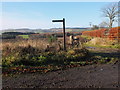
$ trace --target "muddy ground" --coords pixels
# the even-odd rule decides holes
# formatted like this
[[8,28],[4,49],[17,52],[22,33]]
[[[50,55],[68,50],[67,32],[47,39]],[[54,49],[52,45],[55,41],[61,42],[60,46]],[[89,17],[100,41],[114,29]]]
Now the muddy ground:
[[116,64],[111,64],[97,65],[93,65],[78,67],[73,68],[61,71],[49,72],[45,74],[34,73],[30,74],[24,74],[13,76],[14,77],[3,76],[2,80],[3,88],[117,88],[119,87],[118,82],[118,63]]

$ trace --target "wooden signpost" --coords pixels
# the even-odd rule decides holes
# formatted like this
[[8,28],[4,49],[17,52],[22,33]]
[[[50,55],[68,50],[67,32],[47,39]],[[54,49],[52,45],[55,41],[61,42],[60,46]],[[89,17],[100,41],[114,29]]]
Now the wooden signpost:
[[63,22],[63,40],[64,38],[63,47],[65,51],[66,49],[66,45],[65,32],[65,19],[63,17],[63,20],[52,20],[52,22]]

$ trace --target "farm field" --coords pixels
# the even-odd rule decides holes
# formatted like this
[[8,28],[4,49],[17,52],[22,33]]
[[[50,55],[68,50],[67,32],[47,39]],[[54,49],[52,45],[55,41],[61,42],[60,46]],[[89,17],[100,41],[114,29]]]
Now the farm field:
[[21,36],[23,38],[29,38],[29,36],[27,35],[18,35]]

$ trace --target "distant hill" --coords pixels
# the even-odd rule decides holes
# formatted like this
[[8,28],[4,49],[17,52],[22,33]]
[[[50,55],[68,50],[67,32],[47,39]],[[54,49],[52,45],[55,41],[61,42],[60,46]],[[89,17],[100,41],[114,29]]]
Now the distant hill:
[[[29,32],[38,33],[43,33],[56,32],[62,32],[63,29],[61,28],[57,28],[43,29],[31,29],[25,28],[22,28],[18,29],[6,29],[1,31],[0,33],[9,32],[21,32],[25,33]],[[77,32],[86,31],[87,30],[88,32],[89,28],[75,28],[77,27],[73,28],[68,27],[67,29],[66,27],[66,32]]]

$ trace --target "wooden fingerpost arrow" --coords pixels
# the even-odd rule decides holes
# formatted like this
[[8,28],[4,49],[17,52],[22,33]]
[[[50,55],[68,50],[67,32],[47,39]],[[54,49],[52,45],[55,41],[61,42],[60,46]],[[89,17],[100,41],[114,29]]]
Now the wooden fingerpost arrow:
[[52,22],[63,22],[63,37],[64,41],[63,44],[63,48],[66,52],[66,44],[65,31],[65,19],[63,17],[63,20],[52,20]]

